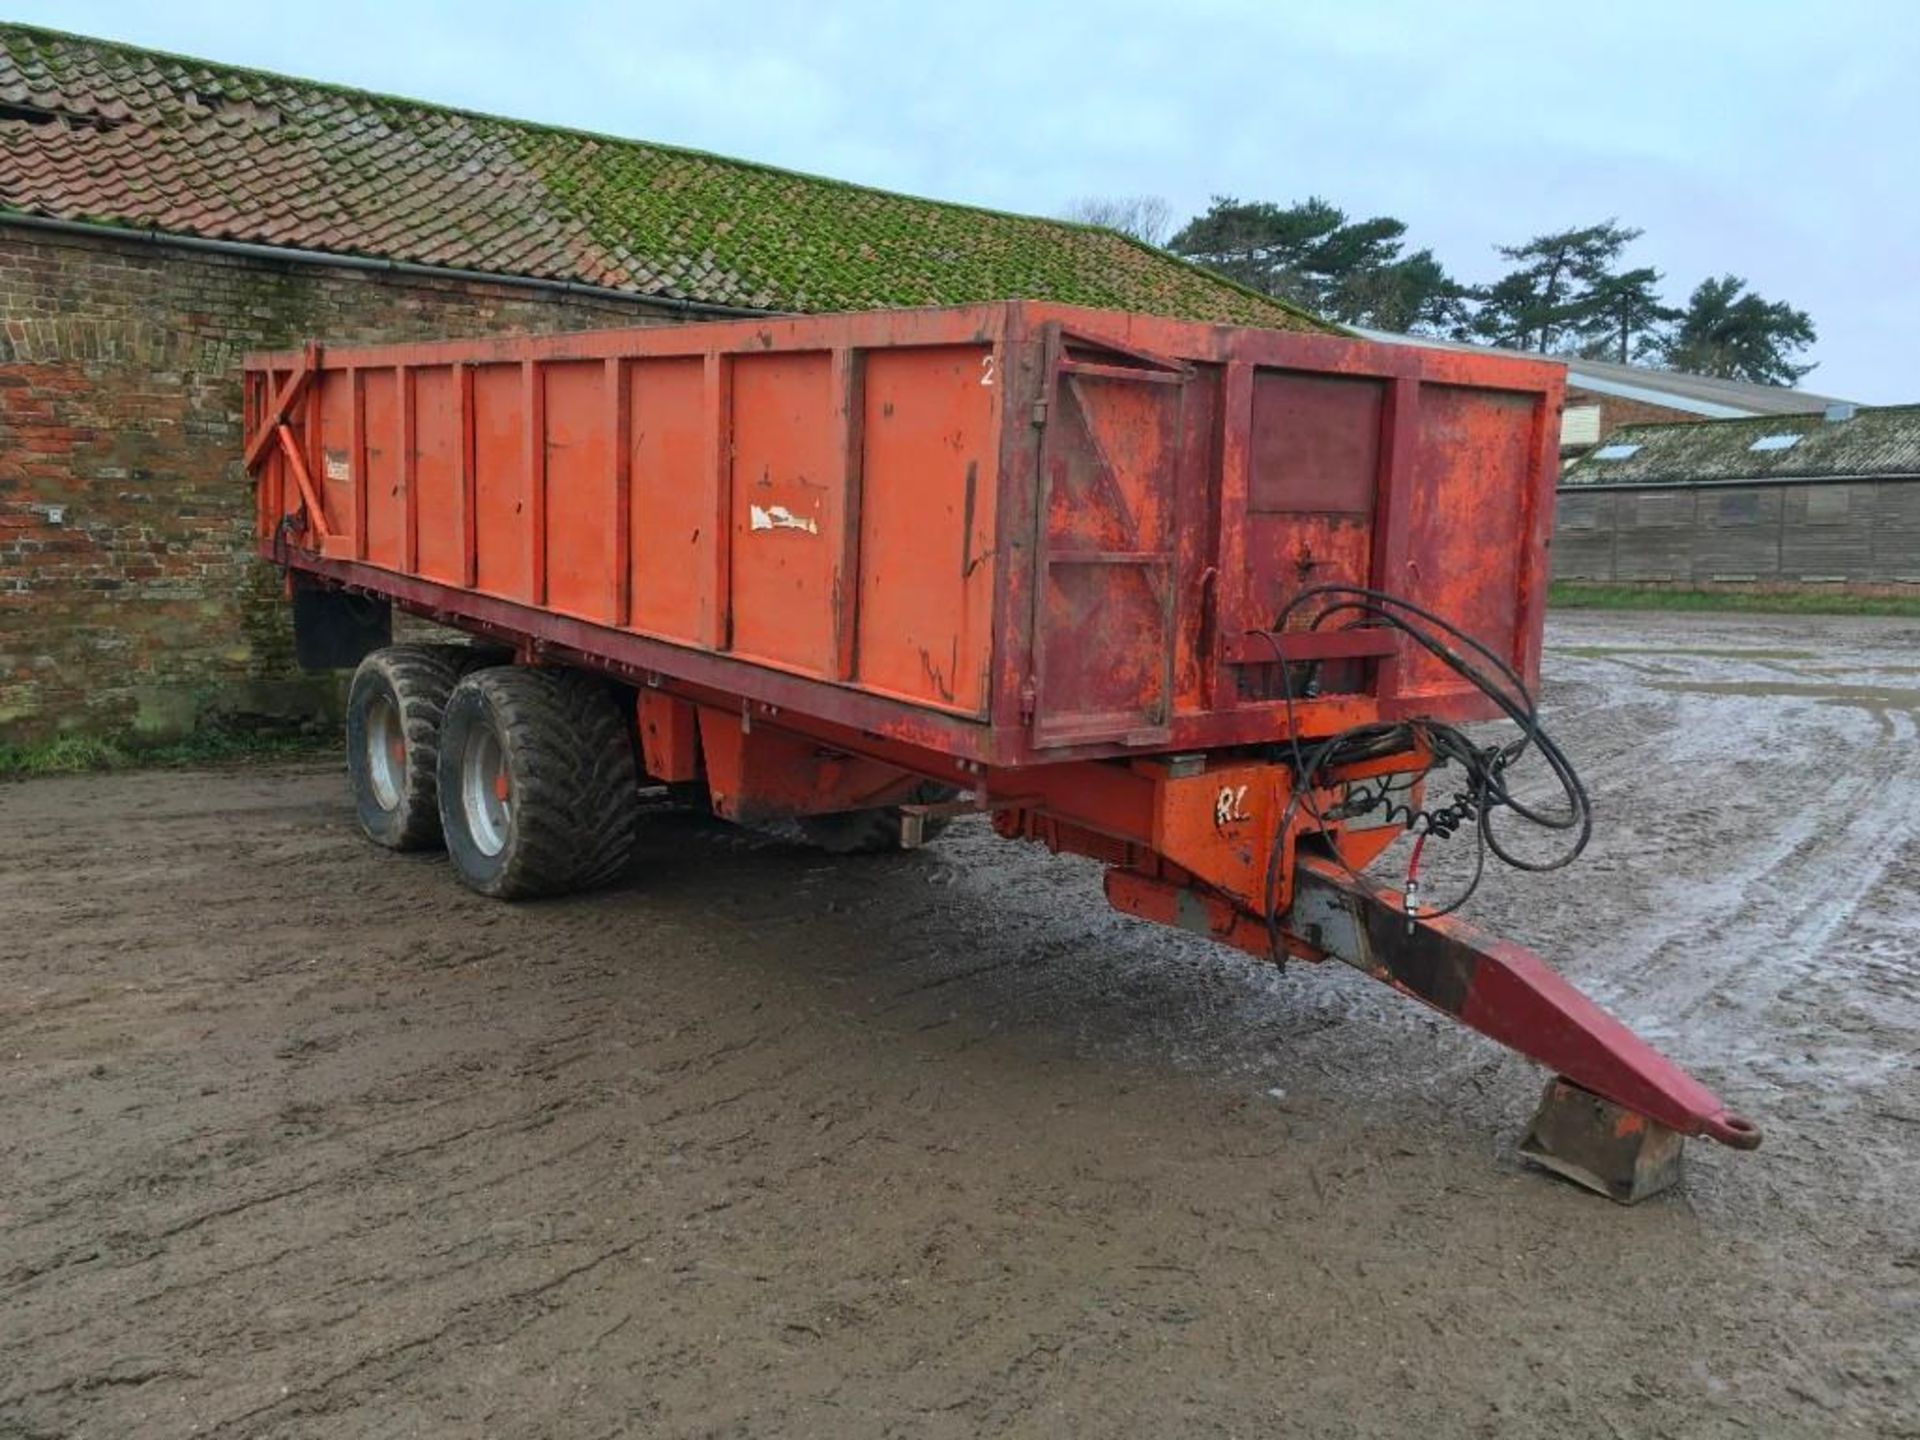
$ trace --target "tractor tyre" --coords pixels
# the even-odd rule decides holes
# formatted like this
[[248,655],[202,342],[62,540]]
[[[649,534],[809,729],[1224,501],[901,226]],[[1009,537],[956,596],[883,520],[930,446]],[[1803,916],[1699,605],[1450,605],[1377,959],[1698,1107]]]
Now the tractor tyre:
[[444,712],[458,675],[448,647],[400,645],[382,648],[367,655],[356,670],[349,688],[346,718],[347,760],[359,825],[373,842],[398,852],[436,847],[442,839],[437,793],[439,739]]
[[608,685],[583,671],[507,666],[474,670],[459,681],[448,703],[440,753],[439,794],[441,821],[450,857],[462,882],[481,894],[506,900],[559,895],[600,886],[622,873],[630,857],[638,814],[638,772],[629,724]]

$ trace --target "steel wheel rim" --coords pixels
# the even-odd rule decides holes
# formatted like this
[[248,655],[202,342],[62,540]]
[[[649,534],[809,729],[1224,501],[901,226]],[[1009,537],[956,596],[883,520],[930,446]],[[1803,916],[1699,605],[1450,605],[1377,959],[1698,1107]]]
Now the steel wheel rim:
[[482,724],[470,731],[463,751],[461,787],[462,812],[476,849],[488,857],[498,856],[505,848],[511,829],[509,778],[503,749],[492,727]]
[[397,705],[392,697],[382,694],[374,697],[368,706],[365,718],[364,750],[369,779],[375,800],[382,810],[391,811],[399,806],[405,787],[406,760],[404,734]]

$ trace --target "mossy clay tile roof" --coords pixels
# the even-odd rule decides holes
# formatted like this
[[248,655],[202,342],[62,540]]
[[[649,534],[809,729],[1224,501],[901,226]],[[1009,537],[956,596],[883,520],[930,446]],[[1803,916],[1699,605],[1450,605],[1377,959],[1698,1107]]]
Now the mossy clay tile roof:
[[1745,419],[1621,427],[1602,446],[1566,467],[1561,484],[1567,488],[1622,485],[1641,486],[1805,480],[1846,477],[1920,478],[1920,405],[1859,408],[1848,419],[1827,420],[1823,415],[1774,415]]
[[0,211],[604,286],[646,295],[757,309],[818,312],[1030,298],[1274,328],[1324,328],[1301,312],[1110,231],[899,195],[707,154],[526,123],[10,24],[0,24]]

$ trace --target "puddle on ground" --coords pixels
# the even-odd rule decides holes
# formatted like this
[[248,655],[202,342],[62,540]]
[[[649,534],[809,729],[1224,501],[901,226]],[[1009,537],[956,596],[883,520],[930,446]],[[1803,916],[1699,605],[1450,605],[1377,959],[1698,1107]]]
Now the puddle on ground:
[[1645,646],[1579,645],[1548,645],[1548,653],[1585,658],[1606,658],[1628,655],[1760,660],[1813,660],[1822,658],[1821,652],[1794,649],[1670,647]]
[[1855,674],[1865,671],[1886,675],[1920,676],[1920,665],[1888,664],[1865,660],[1858,663],[1846,665],[1825,665],[1804,667],[1803,673],[1832,675]]
[[1660,680],[1649,682],[1650,688],[1673,693],[1759,698],[1768,697],[1801,698],[1817,702],[1881,712],[1898,709],[1920,712],[1920,689],[1884,686],[1786,682],[1769,680],[1731,681]]

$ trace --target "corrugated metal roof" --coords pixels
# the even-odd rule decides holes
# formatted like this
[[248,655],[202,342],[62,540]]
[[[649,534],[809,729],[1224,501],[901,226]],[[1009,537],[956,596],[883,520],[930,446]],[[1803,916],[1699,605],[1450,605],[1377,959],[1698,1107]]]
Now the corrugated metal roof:
[[1439,349],[1522,354],[1566,364],[1569,387],[1587,389],[1715,418],[1737,418],[1754,415],[1820,413],[1840,398],[1807,391],[1560,355],[1540,356],[1530,351],[1514,351],[1457,341],[1356,327],[1357,332],[1369,339]]
[[[1859,408],[1850,419],[1829,421],[1822,415],[1797,415],[1620,427],[1609,436],[1608,446],[1568,464],[1560,481],[1564,488],[1623,485],[1642,486],[1798,480],[1843,477],[1920,477],[1920,405]],[[1604,452],[1622,452],[1618,458],[1600,458]]]
[[1107,230],[908,197],[707,154],[504,119],[15,25],[0,23],[0,211],[613,287],[638,293],[759,309],[821,311],[1032,298],[1276,328],[1326,328],[1303,312]]
[[1579,358],[1568,358],[1569,385],[1597,388],[1609,383],[1667,396],[1745,411],[1752,414],[1799,414],[1823,412],[1828,404],[1839,403],[1839,398],[1797,389]]

